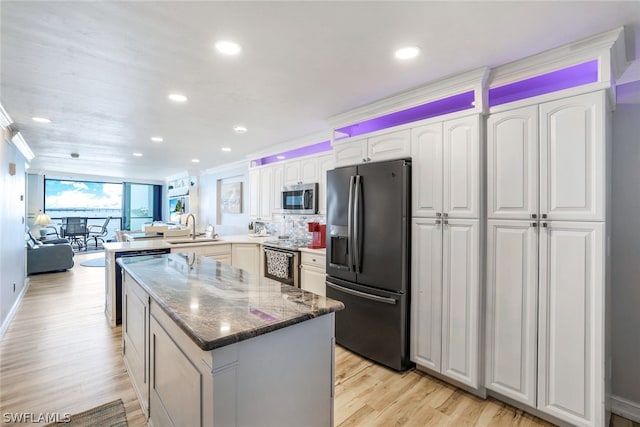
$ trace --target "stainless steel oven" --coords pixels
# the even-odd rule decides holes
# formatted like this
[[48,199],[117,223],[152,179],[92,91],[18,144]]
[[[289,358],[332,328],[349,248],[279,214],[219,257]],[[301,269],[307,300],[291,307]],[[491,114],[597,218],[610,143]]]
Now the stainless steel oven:
[[264,244],[263,249],[264,277],[272,279],[295,287],[299,287],[299,266],[300,252],[296,250],[277,247]]

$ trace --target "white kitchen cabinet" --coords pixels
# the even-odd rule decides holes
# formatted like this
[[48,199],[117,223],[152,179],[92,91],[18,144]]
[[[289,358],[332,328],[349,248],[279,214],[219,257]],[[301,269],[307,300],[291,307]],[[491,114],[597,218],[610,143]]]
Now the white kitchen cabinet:
[[605,424],[604,403],[605,399],[604,323],[605,282],[604,277],[604,223],[550,221],[540,232],[539,327],[538,352],[538,409],[577,426],[600,426]]
[[414,218],[412,226],[411,317],[410,357],[412,361],[440,373],[441,366],[442,316],[442,229],[441,220],[433,218]]
[[283,163],[284,177],[284,185],[292,185],[302,183],[314,183],[318,182],[319,176],[318,159],[315,157],[311,157],[298,160],[290,161]]
[[538,106],[527,107],[491,115],[487,121],[487,201],[488,217],[496,219],[527,219],[538,214],[538,145]]
[[488,217],[498,219],[528,219],[533,215],[552,220],[591,221],[605,221],[605,141],[605,92],[596,92],[529,107],[493,114],[488,119],[487,142],[487,199]]
[[480,185],[481,181],[480,158],[480,116],[475,115],[454,120],[444,121],[443,127],[443,216],[459,218],[478,218],[480,214]]
[[587,221],[605,221],[605,163],[606,155],[605,112],[606,94],[601,91],[541,104],[540,108],[540,213],[552,220]]
[[[192,254],[202,256],[222,262],[231,265],[232,263],[232,244],[227,243],[223,244],[203,245],[188,246],[176,248],[176,247],[171,248],[171,253],[179,253]],[[194,263],[196,259],[192,259]]]
[[334,142],[334,149],[335,167],[351,165],[367,162],[373,162],[403,158],[407,158],[411,156],[411,131],[406,129],[379,135],[362,138],[344,140]]
[[326,296],[326,269],[325,254],[321,253],[317,253],[301,252],[300,277],[300,285],[301,289],[323,296]]
[[434,370],[474,389],[479,388],[480,289],[480,220],[414,218],[412,234],[412,274],[411,359],[418,364]]
[[488,389],[495,390],[503,395],[532,407],[536,407],[537,336],[538,276],[538,229],[536,221],[489,220],[487,230],[487,285],[486,294],[487,330],[485,355],[486,359],[486,385]]
[[608,377],[603,370],[606,363],[604,339],[606,293],[605,272],[605,197],[607,152],[605,91],[600,91],[490,115],[488,122],[488,201],[486,332],[486,387],[573,425],[598,426],[605,424],[604,396]]
[[260,195],[261,191],[260,180],[260,169],[250,169],[248,175],[249,198],[249,202],[248,213],[249,218],[258,218],[260,215],[260,203],[261,199]]
[[334,157],[331,153],[330,155],[326,155],[318,157],[318,166],[319,174],[318,181],[319,185],[318,200],[318,213],[321,215],[326,215],[327,211],[327,171],[332,170],[334,167],[335,161]]
[[249,170],[249,218],[259,220],[270,219],[272,214],[273,201],[274,197],[273,190],[274,192],[272,176],[273,171],[270,166],[261,167]]
[[244,270],[255,276],[259,276],[260,274],[261,245],[257,243],[233,243],[231,248],[232,252],[232,265],[237,268]]
[[411,151],[413,160],[412,168],[413,204],[413,217],[480,218],[480,184],[482,180],[480,158],[480,127],[479,116],[475,115],[417,127],[412,129]]
[[422,126],[412,129],[412,176],[412,208],[414,217],[436,217],[436,213],[442,213],[443,191],[443,149],[442,122]]
[[283,169],[284,185],[292,185],[300,183],[300,161],[289,161],[283,164]]
[[281,213],[282,207],[282,188],[284,185],[284,166],[281,164],[277,164],[272,166],[272,189],[271,193],[272,201],[271,205],[272,209],[272,215],[276,215]]
[[133,386],[140,403],[145,420],[148,416],[149,400],[149,366],[148,362],[149,346],[149,325],[148,321],[149,311],[149,297],[146,293],[129,275],[125,273],[123,283],[122,337],[123,358]]

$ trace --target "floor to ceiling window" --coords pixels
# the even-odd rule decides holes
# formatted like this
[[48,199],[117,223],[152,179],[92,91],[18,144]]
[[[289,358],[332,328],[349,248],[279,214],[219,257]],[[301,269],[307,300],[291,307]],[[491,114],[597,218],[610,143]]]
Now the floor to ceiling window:
[[131,230],[140,230],[143,224],[162,219],[161,207],[162,203],[160,185],[128,183],[121,183],[54,179],[44,178],[44,204],[45,212],[53,219],[54,225],[61,225],[64,219],[68,217],[87,217],[89,225],[102,225],[108,217],[112,218],[108,226],[109,231],[108,238],[114,237],[116,229]]

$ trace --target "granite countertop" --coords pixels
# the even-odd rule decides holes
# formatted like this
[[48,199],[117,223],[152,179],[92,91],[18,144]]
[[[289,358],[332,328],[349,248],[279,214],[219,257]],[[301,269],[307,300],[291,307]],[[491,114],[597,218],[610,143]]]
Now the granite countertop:
[[341,310],[345,307],[341,302],[324,297],[265,278],[251,275],[244,271],[211,259],[190,254],[165,254],[152,256],[121,258],[117,261],[143,288],[151,297],[202,350],[208,351],[302,322],[322,315]]

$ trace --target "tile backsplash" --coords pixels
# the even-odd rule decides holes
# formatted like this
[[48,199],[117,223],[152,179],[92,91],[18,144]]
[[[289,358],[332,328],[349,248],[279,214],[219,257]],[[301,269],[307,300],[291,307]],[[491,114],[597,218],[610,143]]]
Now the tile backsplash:
[[254,222],[254,232],[258,233],[264,228],[266,228],[270,236],[281,236],[283,233],[293,239],[303,239],[310,240],[312,236],[308,229],[308,222],[318,222],[322,224],[326,223],[326,217],[322,215],[288,215],[271,221],[258,221]]

